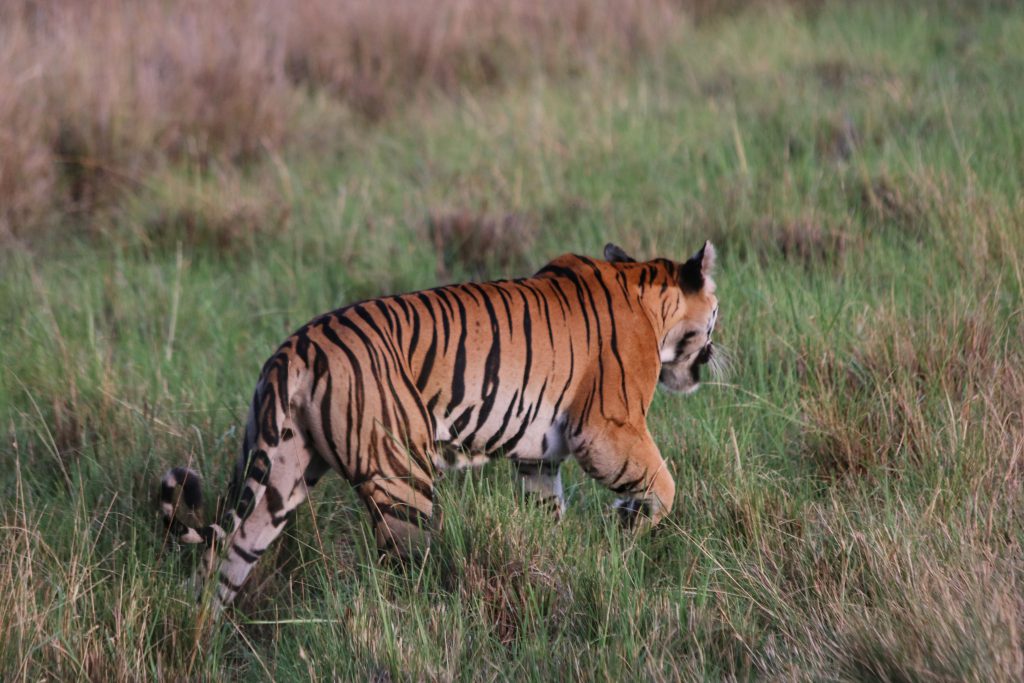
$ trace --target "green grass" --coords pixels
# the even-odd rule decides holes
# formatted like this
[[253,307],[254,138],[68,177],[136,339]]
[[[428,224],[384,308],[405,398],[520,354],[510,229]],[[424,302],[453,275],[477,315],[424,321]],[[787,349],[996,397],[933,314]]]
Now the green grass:
[[[613,679],[1018,680],[1024,676],[1024,577],[1021,550],[1024,365],[1024,12],[1011,8],[889,7],[859,3],[813,11],[755,10],[692,28],[638,71],[603,71],[432,100],[374,126],[343,117],[318,146],[300,147],[233,180],[238,192],[220,197],[216,170],[177,168],[106,215],[101,233],[69,224],[59,243],[12,249],[0,256],[0,425],[6,435],[0,449],[0,593],[0,679]],[[676,508],[658,533],[635,539],[617,529],[606,494],[571,463],[566,469],[569,514],[559,526],[516,498],[507,466],[447,477],[438,485],[445,522],[423,567],[403,572],[377,564],[361,504],[338,477],[325,479],[224,623],[203,625],[184,585],[198,557],[164,546],[152,494],[164,468],[189,460],[205,474],[210,497],[225,487],[256,374],[276,344],[310,316],[360,298],[438,285],[438,258],[426,225],[431,211],[525,215],[535,234],[528,248],[512,244],[482,265],[490,276],[523,275],[565,250],[596,254],[608,239],[646,256],[686,257],[708,237],[719,247],[720,338],[733,358],[728,375],[689,398],[657,395],[649,424],[678,481]],[[446,265],[454,280],[475,275],[477,266],[454,259]],[[270,229],[244,230],[248,217]],[[310,98],[310,117],[326,105]]]

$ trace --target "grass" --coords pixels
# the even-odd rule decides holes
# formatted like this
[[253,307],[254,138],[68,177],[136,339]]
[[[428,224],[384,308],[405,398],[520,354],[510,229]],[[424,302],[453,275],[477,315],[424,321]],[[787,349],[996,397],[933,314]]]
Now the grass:
[[[498,90],[531,74],[567,75],[598,67],[628,67],[659,46],[684,19],[684,13],[670,0],[567,0],[558,3],[439,0],[353,0],[342,5],[325,0],[296,4],[281,0],[233,0],[215,7],[202,2],[158,3],[138,1],[62,3],[57,0],[13,0],[0,6],[0,140],[6,153],[0,159],[0,238],[21,240],[52,227],[64,232],[70,223],[91,224],[125,197],[158,184],[167,166],[246,169],[263,156],[305,148],[312,157],[345,148],[332,143],[336,129],[387,117],[411,102],[468,88]],[[311,96],[320,100],[320,107],[309,107]]]
[[[0,612],[0,678],[19,679],[606,679],[1019,680],[1024,674],[1021,489],[1024,448],[1024,139],[1021,134],[1024,13],[1012,6],[854,3],[795,9],[772,5],[670,27],[670,34],[629,64],[598,61],[582,69],[530,68],[500,83],[426,87],[417,100],[370,121],[352,104],[314,87],[289,105],[298,133],[236,159],[220,150],[208,160],[168,156],[102,207],[75,212],[55,203],[50,226],[19,235],[0,255],[0,425],[6,434],[0,450],[0,592],[10,597]],[[642,254],[684,257],[708,237],[719,247],[720,338],[734,359],[728,375],[689,398],[657,395],[649,424],[678,481],[676,508],[659,533],[635,539],[617,529],[608,494],[568,465],[569,513],[559,526],[515,497],[508,467],[448,477],[439,485],[444,524],[424,565],[408,572],[377,564],[361,505],[338,478],[325,479],[224,624],[204,622],[184,585],[198,557],[163,545],[152,492],[166,466],[190,461],[208,476],[209,495],[224,489],[255,377],[273,346],[312,315],[360,298],[469,277],[523,275],[564,250],[596,254],[608,239]],[[74,180],[45,170],[43,197]],[[8,221],[33,215],[34,189]]]

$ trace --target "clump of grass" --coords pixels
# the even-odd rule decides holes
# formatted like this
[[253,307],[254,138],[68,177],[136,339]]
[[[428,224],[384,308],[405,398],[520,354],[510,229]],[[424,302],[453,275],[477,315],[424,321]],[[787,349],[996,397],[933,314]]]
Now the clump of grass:
[[437,278],[442,281],[449,281],[455,272],[477,279],[483,278],[496,267],[502,272],[519,272],[528,266],[538,227],[536,221],[522,213],[488,214],[465,211],[435,212],[428,219],[426,228],[437,255]]
[[[546,539],[537,535],[530,525],[526,515],[516,514],[504,519],[488,510],[467,525],[453,532],[460,535],[459,544],[465,544],[454,568],[459,578],[459,590],[464,600],[480,605],[482,623],[487,624],[498,642],[505,646],[511,646],[526,637],[524,630],[541,628],[545,633],[554,633],[565,627],[573,597],[572,589],[558,560],[559,539],[549,531]],[[545,615],[540,623],[532,622],[538,613]],[[532,510],[538,518],[547,513],[542,510]]]
[[878,224],[895,226],[911,236],[919,236],[928,233],[929,206],[927,197],[919,192],[920,186],[909,179],[899,182],[884,174],[856,183],[856,200],[861,210]]
[[[934,312],[929,319],[910,319],[890,311],[877,311],[861,325],[862,334],[854,351],[842,360],[834,352],[826,353],[814,374],[818,384],[813,398],[805,403],[804,412],[811,426],[808,436],[810,453],[826,471],[861,475],[881,469],[898,476],[904,467],[918,467],[940,455],[953,459],[969,435],[989,449],[1002,449],[1005,430],[1014,430],[1016,410],[1003,399],[1024,386],[1016,365],[1018,356],[1005,350],[1015,331],[1001,324],[996,306],[989,299]],[[935,437],[933,425],[953,419],[967,431],[946,441]]]
[[842,262],[850,241],[848,234],[843,228],[824,225],[821,220],[810,216],[779,222],[764,218],[755,225],[752,235],[768,244],[774,242],[778,252],[785,260],[810,266],[818,264],[834,265]]
[[776,215],[751,216],[749,192],[742,187],[742,183],[726,183],[720,188],[721,196],[698,204],[691,231],[697,238],[709,239],[729,250],[738,258],[765,264],[782,262],[810,269],[823,269],[841,271],[848,256],[863,249],[863,240],[848,220],[836,218],[813,209],[793,212],[781,211]]
[[95,509],[84,508],[81,499],[66,512],[70,513],[57,521],[34,504],[19,471],[15,480],[14,501],[4,511],[0,536],[0,579],[11,602],[0,617],[5,636],[0,641],[0,665],[8,676],[29,676],[34,670],[61,679],[132,681],[149,672],[158,676],[165,670],[198,672],[195,665],[199,644],[183,626],[193,617],[190,610],[172,597],[174,586],[165,584],[161,590],[144,597],[144,586],[162,582],[159,571],[140,572],[129,563],[121,545],[109,546],[102,537],[125,523],[113,511],[113,500]]
[[871,538],[874,545],[868,555],[878,602],[900,606],[894,619],[880,622],[872,617],[870,606],[855,610],[840,632],[836,644],[840,670],[853,679],[895,680],[942,679],[1010,680],[1024,670],[1024,660],[1013,634],[1024,614],[1024,605],[1020,598],[1020,578],[1011,566],[995,558],[981,545],[967,542],[960,551],[966,556],[949,562],[929,558],[919,562],[879,553],[881,548],[908,549],[879,538]]
[[251,248],[262,239],[267,239],[287,230],[292,208],[275,178],[264,172],[244,176],[232,166],[219,164],[205,172],[190,173],[172,169],[150,178],[146,189],[131,198],[121,216],[112,218],[123,222],[136,239],[149,248],[172,249],[180,243],[195,247],[210,247],[215,253],[230,254]]
[[860,135],[855,126],[848,116],[842,115],[827,122],[819,132],[815,142],[818,153],[824,158],[842,162],[849,161],[855,152],[860,139]]
[[[804,512],[805,525],[798,535],[777,535],[766,525],[754,550],[758,559],[735,569],[722,568],[722,590],[748,594],[765,621],[778,627],[779,639],[747,641],[749,649],[737,656],[740,662],[756,661],[761,670],[800,672],[800,677],[841,675],[853,679],[913,680],[931,677],[946,680],[1014,680],[1024,663],[1014,632],[1024,606],[1019,594],[1020,573],[1011,559],[997,549],[1001,542],[987,532],[981,519],[950,524],[927,497],[922,501],[901,500],[911,510],[891,511],[881,520],[876,501],[827,501]],[[784,543],[802,549],[798,556],[781,548]]]

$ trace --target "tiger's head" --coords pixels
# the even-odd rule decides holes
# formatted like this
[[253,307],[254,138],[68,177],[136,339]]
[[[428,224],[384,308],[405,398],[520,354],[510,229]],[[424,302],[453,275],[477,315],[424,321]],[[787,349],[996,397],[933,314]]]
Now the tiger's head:
[[[654,300],[647,305],[653,315],[661,317],[659,351],[661,366],[658,383],[670,391],[689,394],[699,387],[702,369],[716,357],[712,337],[718,314],[718,300],[715,294],[715,284],[711,277],[714,268],[715,248],[709,241],[687,261],[681,263],[663,259],[637,264],[649,268],[639,273],[641,287],[647,289]],[[606,260],[615,263],[627,262],[635,264],[635,260],[614,244],[607,244],[604,253]]]

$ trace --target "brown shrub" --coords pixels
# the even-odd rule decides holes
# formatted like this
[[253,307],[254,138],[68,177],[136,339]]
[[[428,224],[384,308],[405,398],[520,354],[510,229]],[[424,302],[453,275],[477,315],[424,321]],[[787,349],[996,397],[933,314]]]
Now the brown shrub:
[[283,142],[291,96],[283,68],[283,52],[270,29],[274,18],[251,2],[242,1],[219,6],[201,2],[150,3],[127,0],[113,5],[101,2],[27,2],[6,4],[0,19],[0,135],[5,152],[0,170],[0,201],[9,233],[26,233],[49,209],[91,210],[120,195],[123,189],[136,190],[141,177],[167,160],[179,159],[204,166],[212,159],[242,160]]
[[592,61],[610,58],[628,62],[660,45],[683,16],[669,0],[567,0],[553,4],[539,0],[483,0],[467,3],[456,0],[389,0],[357,0],[346,3],[317,0],[295,5],[287,25],[287,62],[289,75],[298,82],[327,90],[374,119],[429,87],[451,92],[466,87],[498,84],[538,69],[547,72],[572,72]]
[[403,0],[293,3],[282,0],[234,0],[225,3],[181,2],[17,0],[0,6],[0,145],[0,232],[26,234],[52,210],[90,213],[136,190],[147,175],[169,162],[192,164],[203,170],[212,163],[240,163],[284,145],[290,127],[299,121],[298,106],[305,88],[322,89],[371,118],[378,118],[430,89],[454,92],[466,87],[488,86],[536,72],[571,73],[593,63],[628,63],[660,45],[683,17],[671,0],[572,0],[555,4],[532,0],[464,2],[457,0]]
[[929,219],[929,201],[932,187],[920,178],[908,179],[898,182],[883,174],[872,178],[864,179],[854,184],[855,198],[854,205],[877,223],[894,225],[904,230],[907,234],[920,237],[926,231]]
[[144,245],[159,249],[174,248],[176,244],[207,246],[228,254],[239,251],[260,237],[274,234],[286,228],[292,208],[268,173],[246,179],[231,166],[220,164],[195,178],[186,173],[169,171],[151,179],[136,201],[132,201],[127,213],[131,230]]
[[495,636],[503,645],[510,645],[518,639],[522,628],[522,616],[530,611],[531,596],[538,591],[551,591],[559,589],[557,583],[553,577],[537,568],[515,561],[500,566],[494,567],[471,561],[465,568],[465,592],[467,599],[479,598],[484,606],[486,622],[493,626]]
[[860,140],[860,135],[852,121],[847,115],[824,124],[824,128],[818,132],[815,145],[819,155],[825,158],[837,161],[848,161],[854,153]]
[[[268,19],[243,1],[224,7],[195,2],[167,4],[124,2],[114,12],[102,3],[62,6],[48,14],[45,25],[32,31],[40,52],[49,60],[46,108],[60,130],[54,143],[69,182],[70,199],[90,207],[104,198],[104,192],[122,186],[165,159],[181,159],[204,165],[214,158],[239,159],[251,157],[263,147],[280,145],[288,116],[288,94],[279,53],[268,33]],[[54,36],[59,53],[47,54]]]
[[48,138],[51,133],[42,86],[44,73],[43,65],[32,58],[30,41],[24,32],[4,30],[12,18],[7,11],[0,9],[0,239],[11,235],[17,226],[38,223],[44,215],[54,188],[56,169]]
[[[1024,667],[1024,656],[1016,631],[1024,616],[1018,558],[997,555],[975,536],[975,528],[931,523],[926,529],[917,529],[913,521],[900,520],[900,533],[893,538],[873,531],[863,541],[864,574],[869,578],[866,605],[851,604],[835,633],[839,670],[852,680],[1018,680]],[[890,616],[880,620],[872,602],[888,606]],[[831,664],[830,673],[835,673],[835,662]]]
[[699,23],[705,22],[734,15],[751,7],[780,7],[785,6],[792,7],[797,11],[813,15],[823,7],[825,0],[677,0],[678,4]]
[[840,268],[848,251],[860,246],[860,239],[850,232],[846,224],[836,224],[808,213],[795,217],[767,216],[751,220],[735,209],[736,200],[729,194],[720,204],[726,213],[724,218],[711,216],[705,207],[698,206],[693,222],[693,233],[721,245],[727,245],[731,253],[740,258],[768,263],[781,258],[791,264],[808,268],[821,267]]
[[[913,460],[920,457],[923,445],[922,438],[929,434],[927,416],[922,413],[914,392],[903,385],[885,389],[886,377],[865,379],[852,369],[847,376],[855,389],[843,388],[840,381],[830,385],[805,404],[805,411],[811,430],[805,437],[805,449],[826,476],[863,475],[878,467],[891,467],[895,461],[904,462],[908,456]],[[831,357],[825,362],[836,363]]]
[[757,560],[744,567],[741,584],[756,593],[776,584],[782,575],[793,591],[765,591],[760,598],[767,608],[794,615],[799,626],[783,637],[783,646],[794,648],[785,655],[799,661],[800,679],[841,678],[845,680],[1019,680],[1024,657],[1016,634],[1024,609],[1021,593],[1018,549],[992,537],[985,527],[992,524],[989,507],[978,501],[984,510],[979,521],[958,516],[953,523],[930,507],[936,493],[926,489],[921,502],[901,489],[897,503],[880,508],[851,508],[848,501],[832,501],[808,511],[809,535],[800,541],[801,554],[786,548],[796,540],[771,534],[759,546]]
[[531,248],[537,231],[537,223],[527,215],[515,212],[498,215],[477,214],[467,211],[436,212],[428,218],[426,228],[437,255],[437,277],[443,281],[451,279],[455,267],[467,270],[470,276],[479,279],[487,277],[492,267],[503,271],[518,270],[528,266]]
[[816,264],[835,264],[841,261],[849,243],[849,237],[844,229],[826,225],[812,217],[804,217],[796,219],[778,222],[771,219],[763,219],[756,224],[753,231],[759,242],[769,249],[773,247],[784,259],[808,266]]

